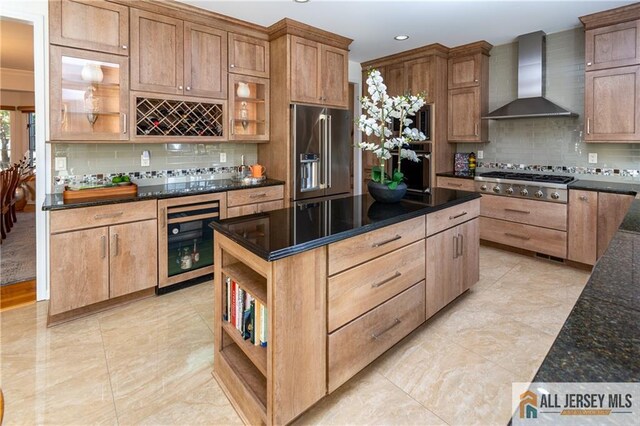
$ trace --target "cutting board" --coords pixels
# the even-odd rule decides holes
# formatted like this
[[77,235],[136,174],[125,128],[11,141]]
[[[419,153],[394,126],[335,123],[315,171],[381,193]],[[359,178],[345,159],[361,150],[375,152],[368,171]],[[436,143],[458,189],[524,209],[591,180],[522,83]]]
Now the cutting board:
[[94,199],[115,198],[135,197],[137,194],[138,188],[136,184],[132,183],[131,185],[114,186],[99,188],[76,190],[64,190],[63,195],[63,199],[65,202],[70,201],[81,201]]

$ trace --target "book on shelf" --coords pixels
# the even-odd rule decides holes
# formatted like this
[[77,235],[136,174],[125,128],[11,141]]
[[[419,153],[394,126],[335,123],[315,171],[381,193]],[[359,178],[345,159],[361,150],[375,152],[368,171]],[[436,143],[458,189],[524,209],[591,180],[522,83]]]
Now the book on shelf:
[[234,280],[231,282],[230,309],[230,318],[229,322],[234,325],[235,325],[236,313],[236,300],[237,286]]
[[256,336],[255,329],[256,331],[255,307],[256,303],[257,303],[255,299],[254,299],[252,300],[251,301],[250,310],[249,315],[250,313],[250,342],[255,345],[255,334]]
[[250,293],[245,290],[236,282],[230,278],[227,278],[224,283],[224,298],[226,305],[223,310],[223,320],[227,321],[236,328],[244,340],[249,340],[253,345],[266,347],[268,339],[267,332],[267,307],[261,303]]
[[263,305],[261,307],[261,320],[260,341],[260,345],[264,347],[266,347],[268,342],[267,329],[267,323],[268,319],[267,314],[267,307]]
[[223,311],[223,320],[228,321],[230,321],[230,316],[229,318],[230,313],[231,293],[230,288],[231,284],[231,280],[228,276],[225,280],[224,291],[225,299],[225,303],[226,301]]
[[259,346],[260,344],[261,319],[261,310],[262,304],[256,299],[254,306],[254,326],[253,330],[255,331],[252,341],[253,344]]

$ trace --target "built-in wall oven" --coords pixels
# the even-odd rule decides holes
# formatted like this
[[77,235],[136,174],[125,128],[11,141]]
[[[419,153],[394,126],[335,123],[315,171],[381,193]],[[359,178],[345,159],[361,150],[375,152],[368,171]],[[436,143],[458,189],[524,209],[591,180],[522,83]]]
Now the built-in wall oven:
[[[423,193],[429,193],[431,189],[431,143],[422,143],[418,144],[412,144],[408,147],[415,152],[420,162],[414,162],[407,159],[402,159],[400,171],[404,173],[405,181],[408,191]],[[398,168],[398,153],[392,153],[392,167],[394,171]]]
[[195,282],[194,279],[213,275],[213,231],[209,226],[210,222],[220,220],[226,211],[226,193],[179,197],[158,201],[158,243],[158,264],[159,278],[158,293],[169,291],[171,286],[183,285],[187,282]]

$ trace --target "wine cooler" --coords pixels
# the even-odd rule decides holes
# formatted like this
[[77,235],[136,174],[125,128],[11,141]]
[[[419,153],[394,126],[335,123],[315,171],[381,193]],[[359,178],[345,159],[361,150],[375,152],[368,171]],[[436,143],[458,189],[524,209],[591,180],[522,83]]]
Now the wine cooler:
[[159,292],[165,292],[169,286],[182,284],[186,281],[213,274],[213,231],[209,225],[212,221],[220,220],[222,212],[226,211],[226,198],[224,193],[193,196],[158,201],[159,253],[158,259],[159,281]]

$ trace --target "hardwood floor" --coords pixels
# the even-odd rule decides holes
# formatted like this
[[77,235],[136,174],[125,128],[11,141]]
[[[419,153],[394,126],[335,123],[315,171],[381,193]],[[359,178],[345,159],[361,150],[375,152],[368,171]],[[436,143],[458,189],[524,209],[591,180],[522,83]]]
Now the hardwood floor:
[[0,311],[13,308],[27,305],[36,302],[36,279],[22,282],[8,285],[0,287]]

